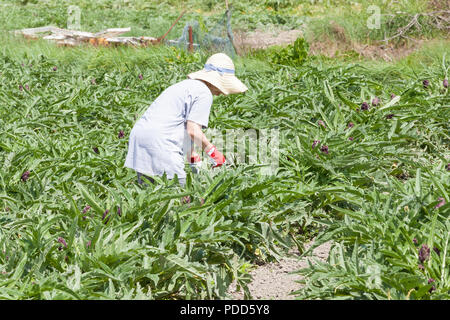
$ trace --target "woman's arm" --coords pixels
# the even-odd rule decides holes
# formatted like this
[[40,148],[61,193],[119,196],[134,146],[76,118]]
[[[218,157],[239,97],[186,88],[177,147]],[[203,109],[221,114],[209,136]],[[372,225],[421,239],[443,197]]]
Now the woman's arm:
[[196,145],[200,147],[204,150],[212,146],[212,145],[206,137],[202,130],[200,125],[192,121],[188,120],[187,121],[187,125],[186,129],[188,134],[191,139]]

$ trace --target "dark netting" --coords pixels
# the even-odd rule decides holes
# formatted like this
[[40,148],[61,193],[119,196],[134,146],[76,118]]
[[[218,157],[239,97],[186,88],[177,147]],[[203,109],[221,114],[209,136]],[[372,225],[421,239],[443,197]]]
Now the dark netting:
[[169,40],[167,44],[171,45],[187,50],[189,49],[189,26],[193,27],[192,28],[193,46],[194,50],[195,50],[199,48],[201,43],[201,37],[202,33],[200,30],[199,25],[197,21],[189,21],[185,26],[182,32],[182,35],[176,40]]
[[232,41],[234,41],[231,25],[231,10],[227,10],[218,23],[217,23],[207,32],[202,31],[197,21],[191,21],[186,24],[180,37],[175,40],[169,40],[167,44],[176,46],[185,50],[189,50],[189,25],[192,29],[193,49],[196,50],[200,48],[203,50],[211,52],[223,52],[234,58],[236,53]]

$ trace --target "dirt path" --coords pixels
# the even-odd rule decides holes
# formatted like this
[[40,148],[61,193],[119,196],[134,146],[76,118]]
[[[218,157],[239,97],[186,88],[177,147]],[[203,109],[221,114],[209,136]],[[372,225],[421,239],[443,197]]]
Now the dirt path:
[[[291,258],[284,258],[277,263],[269,263],[258,267],[254,270],[250,272],[253,280],[249,285],[249,290],[254,300],[294,300],[295,296],[288,294],[299,289],[301,285],[295,281],[302,279],[301,275],[288,273],[295,271],[308,266],[308,262],[309,257],[305,257],[301,259],[293,257]],[[313,250],[313,256],[325,261],[327,259],[331,245],[329,241]],[[234,300],[243,300],[244,296],[243,292],[237,292],[235,282],[229,287],[229,292]],[[299,256],[298,251],[292,252]],[[305,246],[309,248],[312,243]]]
[[256,30],[252,32],[243,32],[237,31],[235,35],[235,43],[243,52],[253,49],[266,48],[270,46],[277,45],[284,45],[291,44],[299,37],[304,33],[300,30],[275,30],[271,32],[265,32],[260,30]]
[[[323,55],[331,58],[348,54],[355,54],[362,57],[374,60],[382,60],[391,62],[407,56],[420,48],[425,44],[433,42],[435,40],[421,40],[417,39],[414,43],[406,45],[396,46],[392,44],[385,44],[371,45],[359,43],[351,40],[345,32],[344,28],[331,21],[330,24],[330,31],[338,41],[326,36],[320,40],[316,40],[310,44],[310,53],[313,55]],[[247,53],[255,49],[264,49],[270,46],[277,45],[285,45],[292,44],[299,37],[303,36],[303,31],[298,29],[296,30],[276,30],[268,31],[256,30],[251,32],[235,31],[235,43],[241,53]]]

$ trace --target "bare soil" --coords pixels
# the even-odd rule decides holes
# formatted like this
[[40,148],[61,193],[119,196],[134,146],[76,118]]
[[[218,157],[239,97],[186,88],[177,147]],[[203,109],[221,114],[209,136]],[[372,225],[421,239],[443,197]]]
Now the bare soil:
[[[350,40],[341,26],[331,21],[331,26],[330,30],[337,41],[327,37],[313,41],[310,45],[310,53],[314,55],[323,55],[331,58],[350,54],[359,56],[361,58],[366,58],[374,60],[394,61],[402,58],[410,54],[421,47],[426,42],[420,39],[408,44],[400,45],[385,44],[381,43],[377,45],[370,45],[358,43]],[[247,53],[256,49],[264,49],[274,45],[285,45],[292,44],[298,37],[303,36],[302,30],[281,30],[265,31],[258,30],[251,32],[235,31],[235,45],[241,53]]]
[[[308,266],[308,260],[312,261],[310,257],[299,258],[300,254],[297,250],[292,250],[293,257],[283,258],[277,263],[269,263],[258,267],[249,273],[253,279],[249,286],[249,290],[253,299],[258,300],[293,300],[296,298],[291,293],[300,289],[301,285],[295,281],[303,279],[301,275],[290,273]],[[314,249],[312,256],[324,261],[328,258],[329,251],[332,243],[328,242]],[[236,283],[232,283],[228,291],[233,300],[244,300],[244,295],[242,291],[236,291]],[[304,247],[309,248],[312,244],[312,242]]]
[[236,31],[234,36],[235,40],[234,41],[236,46],[244,52],[248,52],[252,49],[264,49],[270,46],[277,45],[287,45],[293,43],[297,38],[304,33],[300,30],[275,30],[268,32],[269,31],[254,30],[256,31],[248,32]]

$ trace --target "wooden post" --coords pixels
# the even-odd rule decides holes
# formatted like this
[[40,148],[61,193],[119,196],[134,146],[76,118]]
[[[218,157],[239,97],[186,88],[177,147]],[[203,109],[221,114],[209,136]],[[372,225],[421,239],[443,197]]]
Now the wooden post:
[[188,48],[189,52],[193,52],[193,40],[192,27],[190,26],[188,27],[189,41],[189,46]]

